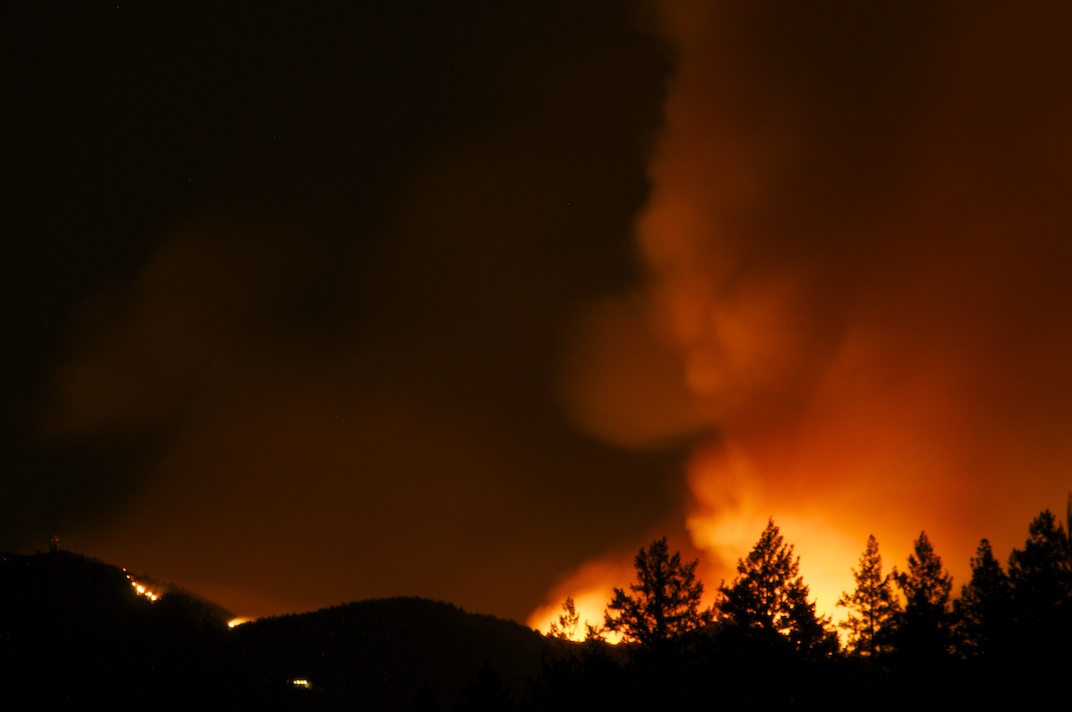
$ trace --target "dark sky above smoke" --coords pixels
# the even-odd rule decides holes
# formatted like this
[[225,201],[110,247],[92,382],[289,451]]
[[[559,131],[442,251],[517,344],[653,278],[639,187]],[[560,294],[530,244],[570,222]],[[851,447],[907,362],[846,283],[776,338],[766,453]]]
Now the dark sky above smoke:
[[453,600],[472,609],[523,618],[559,573],[675,508],[680,455],[627,453],[580,432],[563,412],[556,386],[575,313],[587,302],[637,283],[629,225],[645,197],[644,160],[657,128],[669,54],[623,3],[402,2],[224,7],[215,2],[153,7],[93,3],[4,9],[5,140],[5,481],[3,547],[33,549],[54,529],[66,545],[185,585],[245,613],[287,612],[370,596],[416,594]]
[[[288,612],[373,596],[419,594],[522,620],[569,570],[666,532],[718,559],[719,513],[735,509],[850,522],[839,530],[861,547],[875,521],[889,557],[911,545],[904,532],[937,526],[954,559],[1008,518],[1019,531],[1039,508],[1059,505],[1070,480],[1072,258],[1071,23],[1060,5],[1003,11],[953,3],[666,3],[662,7],[596,2],[331,3],[312,8],[270,3],[251,9],[190,2],[171,7],[6,5],[2,12],[4,192],[2,262],[4,487],[0,548],[39,549],[53,530],[68,547],[181,584],[247,615]],[[886,496],[878,515],[865,503]]]

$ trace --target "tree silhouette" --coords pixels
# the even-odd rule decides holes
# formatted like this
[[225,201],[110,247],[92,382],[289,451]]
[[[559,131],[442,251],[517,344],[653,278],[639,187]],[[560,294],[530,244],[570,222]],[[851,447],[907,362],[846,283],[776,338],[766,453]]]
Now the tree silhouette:
[[949,655],[953,645],[951,601],[952,579],[944,569],[941,559],[935,552],[925,532],[921,532],[920,537],[915,541],[913,554],[908,557],[908,570],[904,572],[894,572],[894,577],[905,600],[904,608],[899,616],[895,636],[895,648],[907,658],[920,665],[926,665]]
[[971,558],[971,580],[962,587],[960,598],[953,603],[961,648],[968,656],[992,656],[1007,649],[1012,621],[1011,588],[1009,579],[994,556],[989,541],[985,538],[980,541],[976,557]]
[[1010,557],[1009,572],[1019,615],[1025,619],[1021,623],[1030,623],[1029,617],[1034,614],[1049,618],[1055,610],[1063,606],[1072,594],[1072,547],[1067,536],[1053,514],[1047,509],[1040,513],[1029,525],[1029,536],[1023,549],[1014,549]]
[[901,607],[891,586],[892,575],[883,575],[881,557],[875,537],[870,535],[859,563],[859,570],[852,569],[857,588],[850,594],[844,592],[836,604],[849,610],[845,620],[838,625],[848,633],[848,651],[863,657],[871,658],[889,650],[889,637]]
[[738,561],[737,567],[738,575],[732,585],[720,587],[723,597],[720,607],[723,622],[732,627],[751,632],[770,641],[775,634],[788,641],[796,651],[806,653],[820,653],[833,652],[837,648],[836,635],[826,627],[827,621],[816,616],[814,601],[808,601],[809,590],[799,573],[799,557],[793,557],[793,546],[786,543],[772,519],[770,519],[759,540],[747,557]]
[[638,643],[642,648],[649,650],[662,649],[686,633],[704,626],[711,621],[712,611],[701,607],[703,584],[695,578],[696,560],[683,564],[679,552],[669,556],[667,541],[665,537],[651,543],[647,549],[641,548],[634,561],[638,582],[629,586],[630,594],[619,588],[614,588],[614,595],[605,612],[605,630],[621,633],[625,640]]
[[1023,549],[1014,549],[1009,560],[1009,577],[1011,582],[1017,649],[1026,659],[1035,659],[1038,664],[1052,662],[1052,656],[1047,656],[1045,651],[1059,648],[1067,659],[1072,658],[1072,584],[1072,544],[1053,514],[1047,508],[1030,523],[1028,538]]
[[490,663],[485,662],[475,679],[463,689],[461,702],[454,708],[460,712],[505,712],[516,709],[516,705],[503,684],[499,675]]

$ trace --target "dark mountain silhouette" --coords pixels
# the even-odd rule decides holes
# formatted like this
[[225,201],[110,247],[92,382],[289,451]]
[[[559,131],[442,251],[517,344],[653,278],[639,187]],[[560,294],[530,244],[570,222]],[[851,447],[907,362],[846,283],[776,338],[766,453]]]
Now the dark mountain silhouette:
[[521,698],[528,681],[538,675],[545,655],[566,645],[513,622],[467,612],[450,604],[417,598],[394,598],[356,602],[314,612],[260,620],[235,628],[233,638],[242,655],[246,674],[259,675],[255,688],[268,690],[296,679],[309,680],[310,690],[351,706],[361,703],[371,709],[406,709],[422,698],[433,698],[446,710],[464,701],[467,693],[477,693],[473,685],[490,685],[495,678],[512,700]]
[[[1072,539],[1047,509],[1032,522],[1024,549],[1013,549],[1006,579],[997,560],[973,559],[973,580],[957,605],[949,607],[951,587],[937,554],[921,534],[900,585],[905,614],[890,617],[889,650],[862,652],[830,645],[798,645],[791,623],[765,624],[771,596],[721,600],[712,623],[678,632],[672,645],[646,646],[642,640],[614,646],[594,636],[583,644],[547,637],[514,622],[468,613],[451,604],[416,598],[370,599],[311,612],[257,620],[229,630],[227,611],[193,594],[93,559],[60,550],[28,556],[0,553],[0,708],[87,709],[118,705],[184,710],[550,710],[620,708],[691,709],[709,705],[714,686],[722,703],[732,706],[828,706],[835,697],[883,709],[915,705],[923,689],[929,702],[947,706],[1041,707],[1068,700],[1067,672],[1072,661]],[[746,576],[804,586],[780,557],[758,557]],[[985,569],[1007,588],[996,589],[1006,604],[982,608]],[[819,630],[826,628],[804,595],[798,605]],[[983,620],[1004,635],[985,640],[979,637]],[[927,614],[908,619],[911,604]],[[651,567],[638,557],[638,574]]]
[[175,705],[196,700],[202,690],[219,689],[227,679],[220,666],[227,631],[225,610],[172,586],[161,586],[156,602],[138,593],[130,575],[121,568],[66,551],[26,556],[0,554],[0,680],[6,693],[21,698],[27,692],[41,707],[62,706],[76,707],[88,702],[136,702],[167,692]]
[[[569,647],[514,622],[468,613],[450,604],[415,598],[399,598],[351,603],[314,612],[264,619],[227,629],[227,611],[195,595],[76,553],[58,551],[31,555],[1,554],[0,562],[0,704],[29,697],[37,708],[84,708],[91,705],[125,703],[169,709],[452,709],[474,700],[519,701],[529,680],[539,675],[544,659]],[[139,583],[159,595],[155,602],[135,589]]]

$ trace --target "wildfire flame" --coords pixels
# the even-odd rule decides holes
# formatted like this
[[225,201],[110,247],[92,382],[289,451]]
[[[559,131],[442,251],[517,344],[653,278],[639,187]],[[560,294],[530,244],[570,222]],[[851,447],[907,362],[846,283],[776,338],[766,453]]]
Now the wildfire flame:
[[147,583],[137,579],[128,573],[126,577],[137,595],[147,599],[152,602],[156,602],[162,594],[160,590]]
[[[556,623],[563,612],[562,605],[567,597],[572,597],[580,623],[574,631],[563,631],[571,640],[584,641],[589,626],[598,629],[603,626],[605,606],[612,599],[614,586],[625,587],[632,577],[631,557],[614,561],[602,560],[589,562],[563,581],[548,594],[547,602],[532,613],[528,619],[528,626],[547,634],[552,623]],[[620,641],[620,634],[607,632],[603,638],[614,644]]]

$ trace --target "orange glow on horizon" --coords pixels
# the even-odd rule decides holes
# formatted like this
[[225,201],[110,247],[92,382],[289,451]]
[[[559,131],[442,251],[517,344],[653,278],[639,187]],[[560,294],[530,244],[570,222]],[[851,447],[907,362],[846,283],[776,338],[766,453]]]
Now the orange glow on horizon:
[[[546,602],[538,608],[528,617],[527,624],[532,628],[544,634],[548,633],[551,625],[562,613],[562,605],[567,597],[572,597],[580,620],[578,628],[570,639],[584,641],[588,625],[601,629],[603,625],[606,606],[612,600],[614,587],[625,588],[635,579],[631,556],[617,560],[607,558],[586,563],[553,588],[546,598]],[[603,638],[614,645],[622,640],[620,634],[605,632]]]

